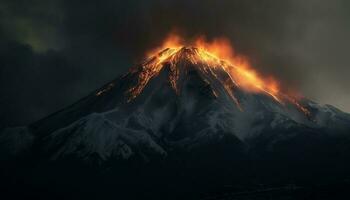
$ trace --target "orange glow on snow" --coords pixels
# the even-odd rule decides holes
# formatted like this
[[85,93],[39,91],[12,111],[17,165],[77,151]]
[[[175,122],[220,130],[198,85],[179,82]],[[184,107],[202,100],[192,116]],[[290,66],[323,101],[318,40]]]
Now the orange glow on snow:
[[[151,78],[156,77],[167,63],[170,67],[169,82],[175,91],[179,93],[178,80],[180,71],[179,62],[187,61],[198,68],[202,73],[210,73],[214,76],[217,76],[215,70],[219,70],[225,72],[230,79],[221,82],[227,92],[238,106],[240,107],[239,103],[234,94],[232,87],[234,85],[248,92],[259,93],[263,93],[269,95],[275,100],[282,104],[286,101],[290,102],[297,106],[306,115],[308,111],[304,108],[293,98],[281,93],[279,82],[275,79],[270,77],[267,78],[259,74],[250,64],[246,57],[236,54],[229,41],[224,38],[220,38],[208,41],[203,37],[199,37],[189,42],[184,42],[185,40],[178,35],[174,34],[170,34],[159,47],[147,52],[148,59],[142,64],[138,80],[138,84],[128,90],[130,95],[129,102],[140,94]],[[213,91],[214,96],[218,95],[216,91]]]

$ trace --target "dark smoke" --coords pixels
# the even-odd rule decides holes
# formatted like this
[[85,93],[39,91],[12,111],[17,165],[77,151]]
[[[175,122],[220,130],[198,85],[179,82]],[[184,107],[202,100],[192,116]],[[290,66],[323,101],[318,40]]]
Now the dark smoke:
[[266,74],[272,74],[285,84],[297,88],[305,95],[323,103],[333,104],[350,112],[350,94],[348,89],[350,72],[348,54],[350,27],[349,2],[344,0],[326,1],[310,1],[294,0],[280,1],[268,0],[225,0],[221,1],[201,0],[187,0],[111,1],[75,1],[3,0],[0,4],[0,82],[1,86],[0,109],[0,126],[27,124],[71,103],[108,81],[125,72],[132,65],[139,60],[147,49],[157,46],[166,35],[175,28],[187,38],[192,38],[198,35],[206,35],[209,39],[223,36],[230,39],[237,52],[249,57],[256,68]]

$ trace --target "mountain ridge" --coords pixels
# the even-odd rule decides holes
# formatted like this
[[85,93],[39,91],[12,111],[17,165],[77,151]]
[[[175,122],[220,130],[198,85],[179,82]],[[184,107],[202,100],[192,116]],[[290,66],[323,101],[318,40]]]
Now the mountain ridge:
[[[172,182],[179,187],[179,193],[191,199],[192,195],[227,184],[242,185],[287,183],[295,181],[300,184],[350,177],[348,168],[350,164],[346,159],[350,154],[350,138],[348,134],[350,129],[350,115],[330,106],[322,106],[305,98],[297,101],[293,98],[259,82],[258,86],[250,85],[236,77],[244,72],[234,69],[232,73],[228,63],[196,48],[185,47],[178,49],[166,49],[133,68],[125,75],[110,82],[76,103],[26,127],[8,128],[0,133],[0,152],[3,164],[14,166],[11,170],[16,178],[30,185],[40,176],[39,187],[43,187],[49,182],[58,182],[63,185],[73,181],[69,186],[84,191],[85,187],[104,191],[103,186],[95,183],[107,181],[109,186],[116,184],[122,188],[119,192],[128,196],[133,189],[149,194],[160,188],[166,193],[172,190],[165,182]],[[190,183],[196,185],[192,192],[188,189]],[[138,186],[134,186],[135,182],[140,182]]]

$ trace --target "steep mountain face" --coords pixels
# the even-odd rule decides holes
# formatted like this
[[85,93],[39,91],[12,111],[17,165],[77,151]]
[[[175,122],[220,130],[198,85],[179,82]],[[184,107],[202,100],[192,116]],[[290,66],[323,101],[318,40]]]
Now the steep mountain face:
[[[182,193],[189,194],[184,187],[194,183],[199,187],[191,190],[192,194],[217,185],[230,184],[274,183],[304,182],[349,177],[350,136],[350,115],[328,105],[323,106],[306,99],[297,100],[258,83],[250,87],[242,80],[243,72],[203,50],[192,47],[184,47],[179,49],[166,49],[135,67],[127,74],[107,84],[82,100],[27,127],[12,128],[4,129],[0,135],[0,151],[3,163],[24,163],[27,169],[33,169],[29,174],[23,172],[27,180],[45,171],[56,181],[66,182],[70,176],[82,173],[80,177],[85,177],[78,166],[93,166],[93,171],[102,176],[93,180],[104,180],[106,176],[118,179],[118,185],[129,186],[136,182],[148,192],[153,191],[150,181],[161,185],[166,180],[177,180],[172,184],[181,183]],[[71,173],[63,171],[54,175],[49,170],[72,169]],[[144,174],[153,174],[152,179]],[[40,183],[45,184],[48,180],[41,180]],[[72,185],[83,185],[73,181]],[[61,178],[62,172],[67,179]]]

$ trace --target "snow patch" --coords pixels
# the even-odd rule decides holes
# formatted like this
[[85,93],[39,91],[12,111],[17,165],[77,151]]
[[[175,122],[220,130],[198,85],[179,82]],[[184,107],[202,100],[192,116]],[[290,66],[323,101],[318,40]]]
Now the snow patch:
[[165,156],[166,154],[163,148],[156,143],[145,131],[132,130],[124,127],[121,127],[107,119],[103,114],[99,114],[93,113],[81,119],[67,127],[58,130],[54,132],[46,138],[46,148],[50,150],[50,149],[55,151],[54,155],[52,159],[56,159],[70,155],[79,157],[85,160],[89,159],[93,156],[98,155],[102,161],[113,157],[115,159],[128,159],[137,153],[141,149],[159,156]]

